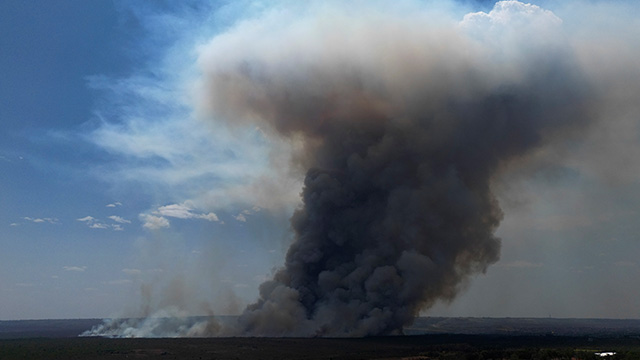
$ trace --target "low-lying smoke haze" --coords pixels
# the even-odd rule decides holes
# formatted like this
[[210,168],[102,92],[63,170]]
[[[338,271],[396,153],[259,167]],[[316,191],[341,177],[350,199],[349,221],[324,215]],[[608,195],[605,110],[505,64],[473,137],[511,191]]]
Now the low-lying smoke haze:
[[[198,47],[198,79],[191,89],[192,105],[199,117],[231,128],[258,127],[272,143],[285,144],[270,154],[281,165],[284,147],[291,159],[279,171],[283,178],[298,176],[304,180],[299,204],[290,219],[293,238],[283,266],[260,286],[259,298],[243,311],[236,324],[205,322],[193,326],[182,324],[160,331],[152,318],[124,322],[110,321],[84,335],[135,336],[360,336],[399,334],[418,315],[439,302],[451,302],[476,274],[483,273],[500,259],[501,239],[495,234],[504,216],[496,189],[509,180],[568,161],[609,179],[599,164],[588,159],[601,142],[599,129],[637,128],[637,84],[622,74],[638,79],[633,37],[608,38],[615,30],[592,37],[600,23],[574,20],[594,10],[575,2],[556,13],[539,6],[515,1],[500,1],[488,12],[471,12],[459,17],[459,7],[407,2],[392,5],[383,2],[282,4],[236,23]],[[622,144],[603,148],[603,157]],[[619,8],[601,6],[612,13]],[[630,174],[615,181],[629,181]]]

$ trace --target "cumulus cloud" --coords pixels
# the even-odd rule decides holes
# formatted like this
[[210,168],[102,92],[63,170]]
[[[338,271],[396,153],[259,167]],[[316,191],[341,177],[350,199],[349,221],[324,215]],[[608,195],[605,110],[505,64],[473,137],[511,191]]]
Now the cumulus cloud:
[[163,228],[168,228],[170,225],[169,221],[165,217],[146,214],[140,214],[140,218],[143,223],[143,227],[150,230],[157,230]]
[[108,207],[112,208],[122,206],[122,203],[120,202],[116,202],[108,204],[105,206]]

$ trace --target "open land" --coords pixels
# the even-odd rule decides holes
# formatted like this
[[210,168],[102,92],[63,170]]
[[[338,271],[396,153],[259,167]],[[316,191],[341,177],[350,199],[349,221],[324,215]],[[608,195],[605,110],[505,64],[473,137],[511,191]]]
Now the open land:
[[[595,353],[616,352],[605,359],[640,359],[640,328],[636,328],[637,320],[522,319],[420,318],[406,333],[423,331],[420,335],[356,338],[155,338],[119,339],[93,337],[83,338],[72,335],[64,336],[87,324],[97,324],[100,320],[49,320],[9,322],[0,320],[0,359],[208,359],[421,359],[602,359]],[[470,334],[477,331],[485,333]],[[576,335],[566,335],[572,332]]]

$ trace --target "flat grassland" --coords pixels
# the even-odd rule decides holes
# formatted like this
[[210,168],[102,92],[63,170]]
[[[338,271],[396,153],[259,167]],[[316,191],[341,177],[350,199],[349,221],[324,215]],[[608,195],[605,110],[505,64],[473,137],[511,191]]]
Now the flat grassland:
[[[180,338],[125,338],[77,337],[80,333],[103,321],[96,319],[0,321],[0,360],[27,359],[39,360],[78,359],[98,360],[141,359],[234,359],[383,359],[390,360],[459,359],[630,359],[640,359],[640,320],[507,318],[418,318],[411,327],[405,328],[405,336],[354,338]],[[595,353],[615,352],[615,355],[601,357]]]
[[96,359],[239,359],[402,359],[406,360],[431,359],[599,359],[595,352],[612,351],[617,353],[606,359],[640,359],[640,340],[636,338],[599,338],[559,336],[453,335],[422,335],[416,336],[378,337],[351,339],[313,338],[178,338],[162,339],[52,338],[13,339],[0,340],[0,359],[10,360],[15,359]]

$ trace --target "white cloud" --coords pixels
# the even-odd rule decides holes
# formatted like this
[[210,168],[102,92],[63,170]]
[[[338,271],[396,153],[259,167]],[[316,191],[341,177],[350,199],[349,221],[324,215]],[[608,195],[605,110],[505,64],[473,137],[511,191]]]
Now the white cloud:
[[16,223],[11,223],[10,226],[17,226],[20,224]]
[[107,204],[106,207],[114,208],[115,207],[122,206],[122,203],[118,202],[114,202],[114,203]]
[[[96,229],[111,229],[115,231],[122,231],[125,229],[119,224],[108,224],[104,223],[97,219],[91,216],[87,216],[82,218],[78,218],[77,221],[85,222],[89,228]],[[130,223],[130,221],[122,218],[118,216],[110,216],[109,218],[114,221],[120,223]]]
[[162,206],[157,209],[154,213],[165,216],[178,218],[185,219],[193,217],[194,214],[192,213],[190,208],[184,205],[176,204],[172,204],[170,205]]
[[109,216],[109,220],[110,219],[118,223],[124,224],[127,223],[131,223],[131,221],[123,218],[119,216],[113,215],[114,216]]
[[155,230],[169,227],[170,225],[169,221],[165,218],[161,216],[157,216],[146,214],[141,214],[140,217],[143,222],[143,227],[151,230]]
[[63,270],[68,271],[80,272],[84,272],[87,268],[86,266],[63,266]]
[[247,220],[247,216],[252,214],[261,210],[261,208],[257,206],[255,206],[251,209],[253,210],[245,209],[243,210],[235,216],[234,217],[237,221],[244,222],[248,221]]
[[219,220],[219,219],[215,213],[211,212],[207,214],[202,214],[198,216],[198,218],[214,222],[218,222]]
[[37,218],[27,217],[23,217],[24,220],[36,223],[47,223],[54,224],[58,223],[58,219],[56,218]]
[[189,206],[185,203],[181,204],[172,204],[159,207],[157,210],[153,211],[153,214],[158,215],[162,217],[170,217],[182,219],[201,219],[213,222],[218,222],[219,220],[218,216],[214,212],[204,213],[200,213],[196,212]]

